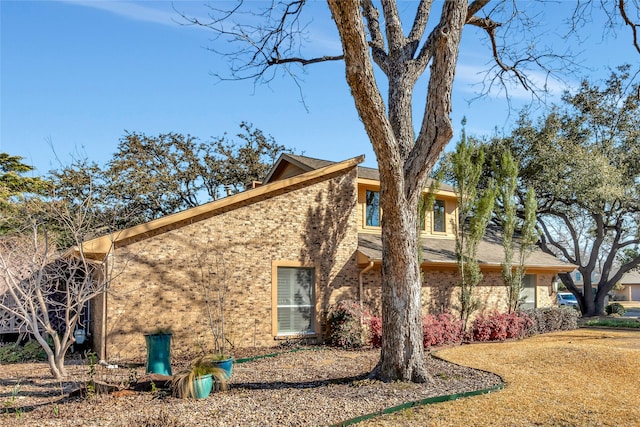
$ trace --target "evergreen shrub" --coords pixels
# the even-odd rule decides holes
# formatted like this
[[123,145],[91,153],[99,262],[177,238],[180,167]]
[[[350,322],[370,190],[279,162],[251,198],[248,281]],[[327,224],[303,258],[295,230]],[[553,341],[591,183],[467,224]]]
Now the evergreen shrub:
[[[462,325],[462,321],[447,311],[438,315],[427,315],[422,318],[423,338],[423,344],[424,348],[449,344],[459,343],[463,340]],[[382,343],[382,321],[380,317],[372,317],[369,319],[370,343],[373,347],[380,347]]]
[[367,345],[370,341],[370,332],[369,323],[370,313],[356,301],[350,300],[344,300],[336,303],[329,307],[327,315],[327,321],[329,332],[328,340],[330,345],[345,348],[359,348]]
[[424,316],[422,320],[423,336],[423,346],[426,348],[448,344],[460,343],[463,339],[462,320],[458,319],[448,312],[444,312],[436,316],[431,314]]
[[526,334],[529,335],[534,335],[552,332],[562,330],[570,330],[577,329],[578,325],[577,321],[579,316],[578,311],[571,307],[551,307],[547,308],[525,309],[522,312],[532,319],[533,321]]
[[612,303],[606,306],[606,312],[608,315],[617,314],[623,316],[626,312],[626,310],[624,306],[619,303]]
[[506,313],[502,313],[496,311],[486,314],[484,313],[480,315],[473,321],[470,333],[472,341],[502,341],[506,339],[519,338],[526,336],[527,332],[533,324],[533,320],[525,314],[520,312]]

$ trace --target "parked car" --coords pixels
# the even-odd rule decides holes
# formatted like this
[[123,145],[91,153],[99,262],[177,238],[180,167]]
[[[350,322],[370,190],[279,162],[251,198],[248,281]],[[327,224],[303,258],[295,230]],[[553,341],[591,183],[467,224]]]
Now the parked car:
[[561,292],[557,294],[557,299],[559,306],[569,306],[577,308],[578,306],[578,302],[576,298],[572,293],[566,292]]

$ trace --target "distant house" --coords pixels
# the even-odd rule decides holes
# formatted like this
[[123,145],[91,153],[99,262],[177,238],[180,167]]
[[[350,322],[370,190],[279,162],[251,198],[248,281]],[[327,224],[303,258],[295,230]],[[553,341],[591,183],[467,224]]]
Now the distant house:
[[[622,276],[619,282],[623,289],[609,291],[611,292],[605,297],[605,305],[609,303],[609,295],[613,301],[640,301],[640,271],[630,271]],[[581,273],[577,270],[570,273],[571,276],[576,286],[580,292],[582,292],[584,279]],[[598,270],[591,273],[591,282],[595,292],[596,289],[601,278],[601,274]]]
[[[145,353],[143,333],[157,326],[173,327],[174,349],[193,350],[212,341],[202,287],[203,281],[224,281],[227,286],[225,318],[229,341],[236,346],[274,346],[283,340],[298,338],[322,338],[324,331],[324,314],[331,304],[342,299],[359,299],[379,311],[382,254],[379,197],[380,182],[377,170],[360,166],[363,156],[336,163],[302,156],[283,154],[260,186],[235,195],[86,242],[83,249],[91,257],[108,260],[109,268],[116,273],[109,292],[93,301],[92,330],[95,348],[101,358],[138,357]],[[422,287],[423,313],[437,313],[454,307],[458,280],[452,224],[457,218],[456,197],[451,187],[443,185],[437,193],[434,209],[425,216],[422,231],[424,283]],[[551,284],[556,274],[573,270],[574,266],[537,250],[527,259],[526,305],[530,307],[550,306],[555,303]],[[498,236],[491,234],[480,244],[479,259],[484,278],[477,291],[485,309],[505,309],[506,294],[500,271],[504,253]]]
[[620,283],[623,287],[621,290],[613,291],[613,299],[623,301],[640,301],[640,271],[632,271],[627,273],[621,278]]

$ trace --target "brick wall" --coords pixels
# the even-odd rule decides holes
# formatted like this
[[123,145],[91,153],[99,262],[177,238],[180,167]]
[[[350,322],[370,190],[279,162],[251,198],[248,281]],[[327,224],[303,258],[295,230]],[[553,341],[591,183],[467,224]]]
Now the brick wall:
[[[224,283],[226,287],[224,313],[227,347],[276,346],[279,340],[273,334],[272,268],[280,263],[296,263],[316,266],[316,323],[321,336],[325,310],[337,300],[358,298],[359,272],[356,259],[358,223],[356,169],[323,177],[307,185],[289,188],[235,208],[186,224],[174,224],[169,231],[119,247],[110,261],[115,276],[105,304],[94,303],[94,343],[100,356],[111,359],[144,359],[146,350],[143,334],[159,327],[173,329],[172,354],[191,354],[203,350],[212,350],[214,340],[210,326],[210,315],[205,299],[205,287],[213,294]],[[438,313],[446,308],[455,313],[457,269],[426,271],[422,293],[423,313]],[[484,280],[476,290],[485,310],[505,310],[506,293],[499,271],[484,271]],[[380,312],[380,268],[376,267],[363,276],[364,301]],[[538,274],[537,306],[552,306],[554,297],[547,295],[552,274]],[[104,325],[104,341],[101,332],[102,306],[106,306],[107,321]],[[213,318],[219,318],[215,305],[211,304]]]
[[[458,293],[459,272],[455,269],[444,269],[442,270],[428,270],[424,272],[424,280],[422,291],[423,314],[437,314],[447,310],[458,316],[459,312],[454,308],[458,303]],[[507,294],[500,271],[483,271],[483,279],[475,290],[475,296],[480,299],[482,306],[481,311],[506,310]],[[364,288],[364,302],[371,307],[377,315],[381,312],[380,301],[381,272],[379,266],[364,274],[363,278]],[[549,294],[550,285],[553,277],[551,273],[537,274],[536,301],[536,307],[549,307],[554,305],[554,296]]]
[[310,185],[264,199],[117,249],[113,261],[122,272],[113,282],[107,301],[107,355],[110,359],[127,358],[144,358],[146,350],[143,334],[157,327],[171,327],[173,332],[172,353],[192,353],[203,348],[211,349],[213,342],[203,284],[209,284],[213,290],[222,283],[226,283],[225,330],[228,339],[235,346],[275,346],[277,342],[272,334],[272,262],[289,261],[316,265],[317,321],[329,304],[345,297],[351,297],[358,284],[358,272],[355,260],[357,245],[356,197],[355,168],[345,174],[325,178]]

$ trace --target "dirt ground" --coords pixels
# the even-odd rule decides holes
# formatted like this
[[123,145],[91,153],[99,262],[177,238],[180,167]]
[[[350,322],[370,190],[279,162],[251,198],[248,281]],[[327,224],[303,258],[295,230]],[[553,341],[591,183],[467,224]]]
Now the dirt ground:
[[[166,377],[154,379],[155,390],[149,381],[147,391],[142,392],[126,389],[110,393],[97,393],[88,399],[68,394],[73,387],[88,379],[89,366],[80,363],[68,366],[72,376],[60,384],[52,380],[45,363],[16,364],[0,366],[0,426],[55,426],[182,427],[198,425],[233,426],[313,426],[334,424],[393,406],[430,397],[476,391],[502,385],[502,380],[498,376],[429,357],[425,362],[426,369],[433,374],[433,382],[418,384],[395,382],[385,383],[367,378],[379,359],[379,349],[345,350],[323,347],[313,347],[306,349],[281,349],[277,356],[254,359],[234,364],[232,377],[227,390],[213,393],[206,399],[181,399],[173,397],[161,384]],[[127,384],[131,378],[144,378],[144,367],[111,367],[95,366],[94,379],[111,384]],[[172,358],[173,373],[178,372],[180,360]]]
[[520,341],[462,346],[440,351],[436,354],[448,361],[496,373],[507,382],[504,390],[487,395],[421,407],[378,418],[363,424],[369,426],[422,425],[427,426],[640,426],[640,331],[597,330],[581,329],[573,331],[552,333]]
[[[0,425],[109,425],[129,426],[254,425],[328,425],[354,417],[425,397],[428,390],[400,383],[384,384],[355,379],[347,383],[323,383],[332,371],[337,379],[369,371],[378,359],[377,351],[349,352],[324,350],[292,353],[285,356],[239,365],[235,377],[239,387],[202,401],[188,401],[151,395],[125,395],[90,401],[69,399],[70,384],[51,381],[44,364],[2,365],[0,372]],[[490,394],[424,406],[374,418],[357,425],[382,426],[414,425],[429,426],[640,426],[640,331],[623,331],[608,329],[581,329],[543,335],[519,341],[458,346],[437,351],[437,356],[452,363],[494,373],[506,382],[504,389]],[[482,378],[472,381],[471,373],[455,374],[450,366],[434,366],[441,394],[456,393],[461,386],[483,388]],[[122,379],[98,366],[95,378],[126,383],[135,370],[120,369]],[[87,366],[79,362],[69,367],[76,379],[87,376]],[[5,409],[35,405],[32,409],[18,414]],[[460,384],[451,384],[456,377]]]

